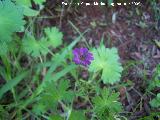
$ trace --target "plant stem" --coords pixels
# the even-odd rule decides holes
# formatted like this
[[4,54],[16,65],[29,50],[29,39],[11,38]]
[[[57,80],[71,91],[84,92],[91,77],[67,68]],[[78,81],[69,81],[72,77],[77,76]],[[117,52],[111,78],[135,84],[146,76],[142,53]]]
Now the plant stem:
[[82,34],[77,27],[70,21],[69,22],[68,20],[69,24],[71,24],[71,25],[79,34],[80,35],[81,35],[84,40],[85,43],[88,48],[90,48],[90,47],[85,38],[85,36],[84,38]]

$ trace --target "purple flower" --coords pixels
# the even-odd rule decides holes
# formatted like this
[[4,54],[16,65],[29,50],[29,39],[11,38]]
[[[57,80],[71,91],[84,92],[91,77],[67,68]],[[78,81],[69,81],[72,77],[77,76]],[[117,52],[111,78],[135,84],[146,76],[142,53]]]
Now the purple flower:
[[86,66],[90,65],[92,60],[94,59],[92,53],[89,52],[87,48],[76,48],[73,50],[73,54],[74,56],[73,61],[77,64],[82,65],[88,67]]

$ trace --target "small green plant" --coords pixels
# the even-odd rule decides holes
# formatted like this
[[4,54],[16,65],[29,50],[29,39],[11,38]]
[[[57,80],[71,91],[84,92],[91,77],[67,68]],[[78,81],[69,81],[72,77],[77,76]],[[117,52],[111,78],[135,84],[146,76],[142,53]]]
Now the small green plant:
[[44,31],[46,35],[47,39],[48,37],[49,43],[49,44],[55,48],[61,45],[62,43],[63,34],[59,31],[60,30],[55,27],[51,27],[53,28],[45,28]]
[[39,8],[41,9],[39,10],[32,9],[32,1],[30,0],[14,0],[16,4],[22,7],[23,9],[23,14],[30,17],[33,16],[37,16],[42,8],[43,8],[43,3],[46,1],[44,0],[33,0],[34,3],[40,6]]
[[119,61],[119,59],[118,52],[116,48],[105,48],[104,44],[103,46],[102,44],[99,48],[95,49],[93,49],[93,55],[94,59],[90,66],[89,71],[93,72],[97,72],[102,70],[102,72],[101,79],[102,79],[104,83],[108,83],[113,84],[118,81],[120,80],[121,74],[121,73],[123,69]]
[[147,89],[148,94],[154,95],[154,98],[149,101],[150,107],[151,105],[151,110],[155,110],[154,111],[151,111],[150,115],[145,117],[143,117],[139,120],[154,120],[156,117],[159,118],[160,113],[155,111],[156,110],[159,110],[160,106],[160,93],[157,93],[157,95],[152,92],[153,90],[159,88],[160,86],[160,65],[159,63],[156,67],[151,80],[149,82]]
[[23,48],[24,52],[25,52],[29,55],[34,56],[32,57],[37,57],[42,55],[46,55],[47,54],[49,50],[48,47],[48,43],[46,39],[44,38],[42,38],[42,39],[38,41],[39,40],[35,40],[35,38],[33,36],[29,35],[27,35],[24,39],[22,45],[23,43]]
[[18,32],[23,30],[23,28],[25,21],[23,19],[23,10],[20,6],[16,5],[12,2],[9,0],[3,0],[5,1],[0,1],[0,19],[1,17],[0,22],[0,45],[1,43],[0,47],[1,51],[0,54],[6,54],[6,53],[8,50],[8,45],[12,40],[12,36],[14,32]]
[[[41,9],[45,0],[12,0],[4,0],[0,2],[0,38],[1,50],[0,54],[2,63],[0,67],[0,74],[5,82],[0,88],[0,99],[2,102],[0,106],[0,111],[5,115],[0,115],[0,119],[27,119],[34,118],[32,119],[63,120],[75,120],[77,119],[86,120],[86,114],[90,114],[92,118],[97,118],[101,120],[110,118],[113,119],[117,117],[122,108],[121,104],[118,101],[119,93],[114,93],[108,88],[102,89],[97,81],[93,81],[96,77],[91,75],[96,72],[97,76],[101,75],[101,78],[105,84],[113,84],[120,80],[121,73],[123,69],[119,61],[118,52],[116,48],[107,48],[103,45],[96,49],[93,49],[92,53],[85,47],[78,49],[79,48],[72,49],[81,39],[84,33],[80,33],[80,36],[75,39],[71,44],[67,46],[63,45],[63,33],[56,27],[45,27],[41,36],[37,37],[35,33],[28,28],[32,28],[34,26],[24,23],[28,23],[27,18],[24,22],[24,16],[28,16],[30,21],[31,19],[39,14],[39,10],[32,9],[32,1]],[[84,103],[89,103],[90,109],[75,109],[75,102],[79,102],[78,98],[84,99]],[[86,81],[79,77],[79,69],[86,69],[89,74],[89,78]],[[11,92],[11,99],[9,103],[3,102]],[[19,37],[14,33],[23,31],[25,36]],[[24,56],[25,58],[24,62],[20,62]],[[89,94],[99,95],[94,97]],[[98,72],[102,70],[102,75]],[[74,57],[71,55],[73,50]],[[24,29],[27,25],[27,29],[24,31]],[[78,65],[73,64],[74,61]]]
[[69,86],[69,81],[67,80],[62,80],[57,84],[54,82],[48,82],[45,84],[44,91],[40,96],[39,100],[38,100],[40,103],[34,107],[34,111],[37,113],[38,111],[38,114],[47,112],[50,108],[50,110],[55,110],[56,112],[58,104],[58,103],[62,104],[64,110],[68,110],[66,111],[67,113],[69,108],[67,108],[65,104],[71,103],[73,99],[74,95],[72,91],[68,90]]
[[150,101],[150,105],[155,108],[159,108],[160,106],[160,93],[158,93],[156,97],[157,98],[155,98]]
[[[67,8],[62,4],[61,14],[53,14],[56,10],[51,11],[48,4],[49,2],[45,0],[0,0],[0,61],[0,120],[13,120],[11,119],[24,120],[32,119],[41,120],[110,120],[122,120],[129,115],[135,115],[131,112],[140,109],[143,110],[143,101],[145,101],[145,96],[154,95],[153,99],[149,102],[150,111],[150,116],[144,118],[144,120],[152,119],[156,116],[158,118],[160,113],[158,111],[160,107],[160,93],[157,92],[160,86],[160,64],[158,64],[154,72],[147,88],[146,88],[139,92],[140,89],[134,88],[137,82],[135,79],[131,79],[132,75],[128,77],[129,73],[136,75],[130,69],[134,67],[143,65],[142,63],[136,60],[134,61],[130,60],[128,64],[124,64],[124,71],[118,53],[118,49],[114,47],[107,49],[102,39],[101,45],[96,48],[86,41],[84,34],[91,29],[87,29],[83,34],[70,20],[68,25],[71,25],[79,35],[75,40],[74,38],[68,46],[63,39],[64,35],[59,29],[63,29],[63,25],[61,26],[62,19],[67,15],[63,13]],[[55,19],[53,17],[60,18],[60,24],[61,28],[56,27],[59,25],[45,27],[46,23],[43,24],[43,18],[48,19]],[[134,90],[137,95],[141,97],[140,102],[138,101],[132,103],[132,94],[130,97],[130,90]],[[121,102],[119,102],[124,100],[131,108],[130,112],[124,111]],[[147,81],[147,74],[141,72],[145,77],[140,77],[139,81],[144,78]],[[75,4],[70,4],[67,10],[70,14],[72,9],[69,8]],[[101,0],[109,4],[115,0]],[[80,0],[69,0],[71,3],[80,2]],[[95,31],[96,27],[100,27],[102,26],[91,24]],[[44,1],[48,2],[44,11],[40,12],[45,6]],[[122,74],[124,79],[122,83],[120,81]],[[134,110],[134,103],[136,103],[139,103]],[[42,27],[38,26],[42,21]],[[21,34],[16,34],[17,32],[21,32]],[[124,118],[121,114],[126,115]],[[126,85],[126,89],[120,89],[125,87]],[[155,90],[157,94],[153,94]],[[59,4],[57,8],[61,7]],[[143,94],[143,90],[146,92]],[[126,74],[123,74],[122,71]]]
[[[1,50],[0,54],[3,55],[1,54],[6,55],[6,54],[9,50],[9,43],[10,45],[12,40],[13,42],[13,34],[16,32],[23,32],[24,30],[24,26],[25,22],[24,19],[24,15],[29,16],[34,16],[38,15],[39,11],[31,9],[32,5],[30,0],[12,0],[14,1],[8,0],[2,0],[4,1],[0,1],[0,19],[1,17],[0,24],[0,44],[1,44],[0,48],[2,51]],[[45,0],[34,0],[35,3],[39,5],[42,5],[43,2],[45,2]]]
[[151,90],[152,90],[156,87],[160,87],[160,64],[158,64],[156,68],[154,74],[153,72],[153,76],[152,79],[149,83],[148,89]]
[[110,89],[104,88],[105,89],[101,90],[100,95],[95,97],[93,100],[94,106],[94,111],[96,114],[98,119],[103,120],[110,120],[114,119],[115,116],[120,112],[121,112],[122,108],[122,106],[120,102],[118,102],[119,93],[114,93],[109,90]]
[[62,44],[62,40],[63,36],[62,32],[59,31],[58,28],[54,27],[50,28],[45,28],[45,32],[46,36],[44,36],[41,38],[39,39],[41,40],[36,40],[34,36],[30,35],[26,35],[23,40],[23,47],[22,47],[25,53],[34,57],[38,57],[42,55],[45,55],[50,52],[52,54],[50,51],[51,48],[49,47],[55,48]]

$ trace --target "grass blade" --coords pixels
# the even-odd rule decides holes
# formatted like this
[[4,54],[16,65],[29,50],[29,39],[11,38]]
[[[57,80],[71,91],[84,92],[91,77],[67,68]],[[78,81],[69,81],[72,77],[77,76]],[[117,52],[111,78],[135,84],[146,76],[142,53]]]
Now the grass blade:
[[18,76],[11,80],[9,80],[5,85],[4,84],[2,88],[0,88],[0,100],[4,94],[8,91],[12,89],[14,87],[22,80],[28,75],[28,71],[23,71],[25,72],[20,73]]

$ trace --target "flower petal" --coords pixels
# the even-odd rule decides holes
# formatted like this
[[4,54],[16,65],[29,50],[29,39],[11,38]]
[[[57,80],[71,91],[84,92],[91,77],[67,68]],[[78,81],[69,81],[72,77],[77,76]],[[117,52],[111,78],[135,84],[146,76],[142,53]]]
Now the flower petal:
[[74,56],[75,55],[79,53],[79,49],[77,48],[76,47],[73,51]]
[[86,67],[91,64],[91,62],[94,58],[93,59],[93,54],[89,52],[87,48],[82,48],[84,47],[80,48],[75,48],[73,51],[74,56],[73,61],[74,62],[76,63],[74,64],[79,64],[85,66]]

